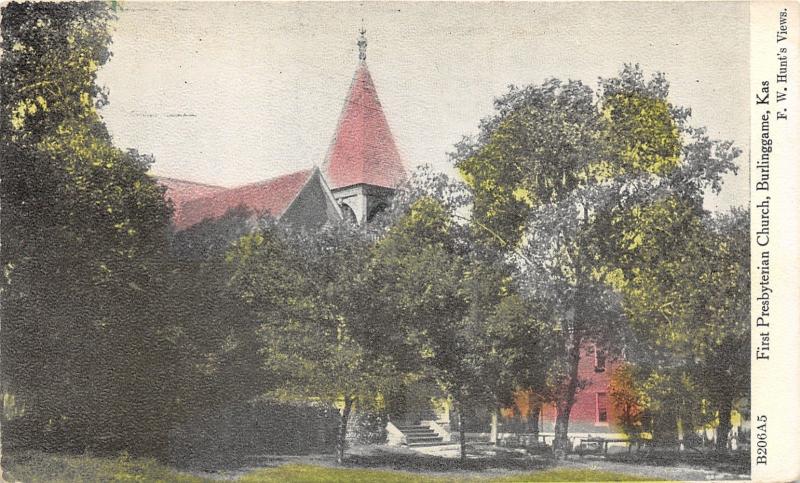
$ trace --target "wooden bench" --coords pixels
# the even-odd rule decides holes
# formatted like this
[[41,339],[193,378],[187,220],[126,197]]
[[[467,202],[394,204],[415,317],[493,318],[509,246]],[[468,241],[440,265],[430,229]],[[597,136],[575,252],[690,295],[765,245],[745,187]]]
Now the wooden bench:
[[[608,445],[611,443],[626,443],[629,451],[630,451],[631,445],[635,443],[635,441],[628,439],[614,439],[594,437],[589,437],[585,438],[579,438],[579,443],[575,451],[581,458],[585,454],[601,454],[605,457],[608,453]],[[595,448],[587,448],[587,445],[597,446]]]

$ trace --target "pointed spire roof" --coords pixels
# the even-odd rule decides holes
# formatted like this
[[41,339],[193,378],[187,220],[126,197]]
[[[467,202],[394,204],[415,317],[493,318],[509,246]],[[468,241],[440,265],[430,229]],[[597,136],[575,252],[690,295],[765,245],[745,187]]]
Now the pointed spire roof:
[[366,42],[363,31],[358,43],[360,61],[338,123],[336,132],[324,164],[324,170],[332,189],[359,184],[367,184],[391,188],[397,187],[406,177],[405,170],[366,63]]

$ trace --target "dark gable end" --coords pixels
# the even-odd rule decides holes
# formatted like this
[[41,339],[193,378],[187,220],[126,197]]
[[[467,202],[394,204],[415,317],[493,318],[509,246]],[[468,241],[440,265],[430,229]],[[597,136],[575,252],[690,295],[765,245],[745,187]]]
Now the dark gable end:
[[310,228],[319,228],[325,225],[342,219],[341,212],[331,192],[321,174],[319,169],[315,169],[312,175],[280,218],[281,221],[297,227]]

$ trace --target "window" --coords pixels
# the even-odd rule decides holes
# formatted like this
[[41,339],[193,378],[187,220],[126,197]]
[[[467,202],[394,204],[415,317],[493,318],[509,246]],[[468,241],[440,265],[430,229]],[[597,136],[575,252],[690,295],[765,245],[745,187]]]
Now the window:
[[344,219],[349,222],[354,224],[358,223],[357,217],[351,207],[345,204],[341,204],[340,206],[342,213]]
[[607,394],[603,392],[598,392],[596,395],[597,417],[597,423],[608,423],[608,409]]
[[595,350],[595,372],[604,372],[606,364],[606,354],[600,350]]

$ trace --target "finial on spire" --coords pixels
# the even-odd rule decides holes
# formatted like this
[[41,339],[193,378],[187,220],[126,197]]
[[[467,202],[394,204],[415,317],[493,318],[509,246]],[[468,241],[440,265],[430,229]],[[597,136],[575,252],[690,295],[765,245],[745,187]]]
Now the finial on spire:
[[[363,63],[366,59],[366,55],[367,41],[365,35],[366,31],[362,24],[357,43],[359,50],[359,60]],[[363,18],[362,21],[363,23]]]

